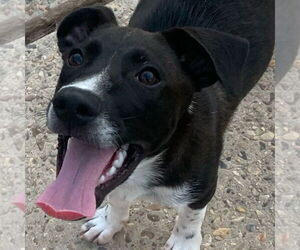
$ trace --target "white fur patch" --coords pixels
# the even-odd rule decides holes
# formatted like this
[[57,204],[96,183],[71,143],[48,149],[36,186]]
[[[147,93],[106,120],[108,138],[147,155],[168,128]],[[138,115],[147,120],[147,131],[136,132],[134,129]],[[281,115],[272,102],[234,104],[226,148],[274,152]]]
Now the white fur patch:
[[202,240],[201,229],[203,221],[205,217],[206,207],[198,210],[194,210],[186,206],[183,206],[178,211],[178,217],[172,233],[165,246],[163,250],[200,250]]
[[106,68],[98,74],[96,74],[92,76],[82,80],[75,81],[69,84],[62,87],[61,88],[60,90],[71,87],[75,88],[79,88],[79,89],[91,91],[91,92],[96,93],[100,90],[107,86],[109,82],[109,79],[107,71],[108,68]]
[[95,120],[95,135],[94,135],[96,142],[98,142],[99,145],[106,146],[106,145],[109,146],[113,145],[114,139],[116,139],[116,130],[108,119],[105,114],[103,114]]
[[114,234],[121,230],[123,226],[123,222],[128,219],[128,208],[126,208],[115,206],[108,205],[104,207],[97,210],[94,217],[86,223],[81,227],[82,238],[88,241],[92,241],[98,244],[105,244],[112,240]]
[[156,202],[162,203],[169,206],[178,207],[192,202],[188,195],[189,193],[189,189],[188,185],[184,184],[180,186],[172,188],[166,187],[155,187],[149,188],[149,183],[154,182],[162,178],[162,173],[154,166],[157,165],[162,164],[162,158],[163,152],[153,157],[144,159],[137,167],[128,180],[118,187],[115,191],[122,192],[128,196],[129,201],[139,198],[149,200]]

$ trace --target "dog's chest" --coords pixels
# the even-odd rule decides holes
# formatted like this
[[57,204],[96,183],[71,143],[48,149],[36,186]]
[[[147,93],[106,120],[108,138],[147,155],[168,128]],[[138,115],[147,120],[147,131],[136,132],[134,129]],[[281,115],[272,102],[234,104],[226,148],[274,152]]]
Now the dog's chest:
[[[190,203],[191,201],[189,193],[189,187],[187,183],[173,187],[169,187],[162,185],[152,185],[162,179],[163,179],[163,173],[159,172],[158,168],[155,166],[159,165],[164,164],[161,158],[161,155],[157,155],[157,156],[143,160],[138,166],[134,172],[124,184],[123,187],[128,189],[128,192],[136,192],[138,195],[132,195],[145,200],[149,200],[171,206],[176,207],[186,204]],[[162,181],[158,182],[161,183]]]

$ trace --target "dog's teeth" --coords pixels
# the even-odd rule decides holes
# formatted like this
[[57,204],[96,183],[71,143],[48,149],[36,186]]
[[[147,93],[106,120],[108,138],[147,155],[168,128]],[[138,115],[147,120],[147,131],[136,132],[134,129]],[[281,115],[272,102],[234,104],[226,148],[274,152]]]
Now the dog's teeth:
[[123,159],[125,159],[127,155],[127,153],[124,149],[124,151],[122,151]]
[[107,173],[108,176],[111,176],[116,173],[116,169],[113,165],[113,167],[111,167]]
[[105,178],[103,174],[100,178],[99,183],[101,184],[105,182]]
[[122,145],[122,149],[126,151],[128,150],[129,144],[125,144],[127,145]]
[[123,163],[124,159],[123,153],[121,151],[118,155],[118,160],[120,163],[121,165]]
[[117,161],[116,159],[113,163],[113,165],[115,168],[119,168],[123,165],[122,164],[120,160],[119,158]]

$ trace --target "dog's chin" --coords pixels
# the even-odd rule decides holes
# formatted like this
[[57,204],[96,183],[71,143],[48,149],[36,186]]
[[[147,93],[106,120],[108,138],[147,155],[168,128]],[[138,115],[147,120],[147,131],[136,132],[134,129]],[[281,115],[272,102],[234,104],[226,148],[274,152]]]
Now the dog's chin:
[[[116,150],[103,172],[99,177],[99,181],[95,189],[96,205],[98,207],[100,206],[107,195],[108,194],[128,179],[135,169],[145,156],[145,152],[144,148],[140,145],[136,144],[126,144],[117,149]],[[58,140],[57,170],[57,176],[61,169],[67,149],[68,144],[69,136],[59,135]],[[122,153],[123,159],[116,168],[116,159],[117,155]],[[114,172],[113,174],[109,174],[109,172]],[[113,167],[115,171],[111,171]]]

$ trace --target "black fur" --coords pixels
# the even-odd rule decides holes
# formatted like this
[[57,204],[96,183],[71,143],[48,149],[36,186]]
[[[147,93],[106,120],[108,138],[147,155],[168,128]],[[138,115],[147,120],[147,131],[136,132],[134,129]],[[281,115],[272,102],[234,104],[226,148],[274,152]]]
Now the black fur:
[[[101,71],[110,63],[109,74],[112,85],[110,89],[104,91],[103,108],[118,129],[119,138],[118,143],[135,143],[143,146],[147,156],[152,156],[164,150],[163,164],[156,167],[162,174],[161,178],[149,184],[149,188],[156,186],[175,187],[183,183],[188,183],[191,189],[189,206],[194,209],[201,209],[210,201],[216,189],[219,159],[222,149],[224,132],[237,106],[245,95],[249,92],[265,71],[272,55],[274,43],[274,0],[141,0],[127,28],[118,27],[111,11],[106,8],[86,8],[73,13],[64,20],[58,30],[58,43],[64,62],[57,89],[69,84],[75,80],[87,77]],[[95,124],[80,126],[75,123],[68,130],[61,121],[57,121],[54,132],[68,136],[74,136],[92,143],[87,134],[92,134],[95,129]],[[160,77],[160,83],[152,86],[140,84],[135,76],[146,67],[154,67]],[[85,64],[75,68],[68,65],[67,59],[71,51],[80,48],[85,58]],[[189,112],[189,105],[193,102],[192,112]]]

